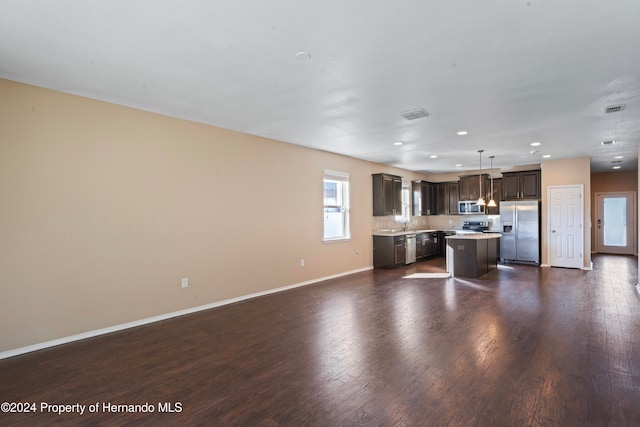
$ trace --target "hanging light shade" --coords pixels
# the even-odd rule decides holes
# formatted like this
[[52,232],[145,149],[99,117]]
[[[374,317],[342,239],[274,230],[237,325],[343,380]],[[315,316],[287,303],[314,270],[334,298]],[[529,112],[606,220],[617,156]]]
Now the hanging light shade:
[[479,182],[479,197],[476,203],[476,205],[481,206],[485,206],[486,204],[483,196],[482,189],[482,154],[484,150],[478,150],[480,159],[480,163]]
[[493,198],[493,167],[492,163],[495,156],[490,156],[491,163],[490,168],[491,189],[490,196],[490,200],[487,205],[489,207],[496,207],[497,205],[494,199]]

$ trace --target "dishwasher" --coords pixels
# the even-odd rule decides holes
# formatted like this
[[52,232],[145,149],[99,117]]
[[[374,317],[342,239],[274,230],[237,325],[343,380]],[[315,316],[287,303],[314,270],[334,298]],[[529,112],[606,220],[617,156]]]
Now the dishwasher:
[[406,247],[405,256],[405,264],[410,264],[416,262],[416,234],[410,234],[406,236],[405,247]]

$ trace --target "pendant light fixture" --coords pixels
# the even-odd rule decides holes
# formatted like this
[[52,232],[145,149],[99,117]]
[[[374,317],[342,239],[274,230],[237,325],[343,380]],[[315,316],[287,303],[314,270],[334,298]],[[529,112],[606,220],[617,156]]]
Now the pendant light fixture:
[[481,206],[485,206],[486,204],[483,196],[482,189],[482,154],[484,150],[478,150],[479,155],[480,159],[480,163],[479,182],[479,197],[476,203],[476,205]]
[[491,189],[490,196],[490,200],[487,205],[489,207],[496,207],[497,205],[493,197],[493,158],[496,156],[490,156],[491,163],[490,168]]

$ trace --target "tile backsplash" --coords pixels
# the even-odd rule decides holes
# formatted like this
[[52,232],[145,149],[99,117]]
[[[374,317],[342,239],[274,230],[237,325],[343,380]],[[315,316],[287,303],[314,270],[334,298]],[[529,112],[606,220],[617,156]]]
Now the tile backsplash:
[[[500,227],[500,215],[434,215],[432,216],[417,216],[411,217],[412,224],[409,227],[413,229],[461,229],[464,221],[487,221],[490,230],[499,231]],[[385,217],[373,217],[371,230],[389,229],[398,229],[403,227],[405,223],[396,222],[393,216]]]

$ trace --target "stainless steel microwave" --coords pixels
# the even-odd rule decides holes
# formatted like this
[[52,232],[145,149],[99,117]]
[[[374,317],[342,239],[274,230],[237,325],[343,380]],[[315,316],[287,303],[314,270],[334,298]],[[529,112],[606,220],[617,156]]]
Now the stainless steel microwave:
[[485,206],[481,206],[477,205],[475,200],[471,201],[459,201],[459,205],[458,210],[459,214],[474,214],[481,215],[485,213]]

